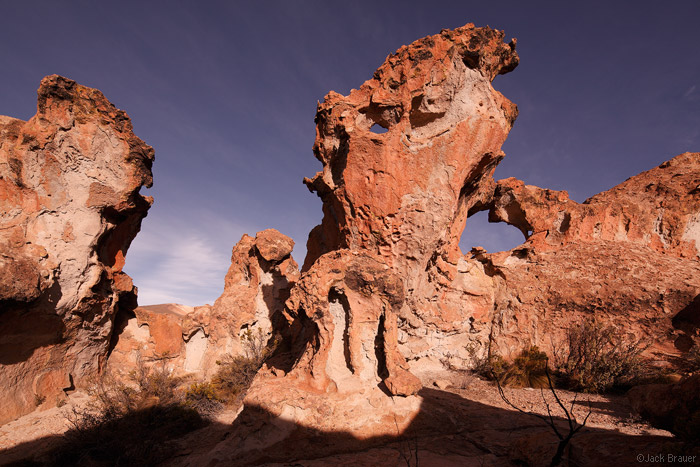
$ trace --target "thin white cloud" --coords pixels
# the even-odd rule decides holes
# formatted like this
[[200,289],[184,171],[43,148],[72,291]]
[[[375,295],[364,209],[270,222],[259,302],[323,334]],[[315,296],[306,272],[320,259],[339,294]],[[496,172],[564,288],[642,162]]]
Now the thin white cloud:
[[693,101],[699,99],[700,99],[700,97],[699,93],[696,93],[697,85],[693,85],[684,93],[683,98],[688,101]]
[[141,232],[136,238],[128,252],[125,270],[133,279],[139,290],[139,305],[145,305],[163,303],[177,303],[194,306],[212,303],[222,293],[226,271],[230,264],[231,249],[244,232],[241,228],[223,219],[216,219],[212,213],[203,212],[197,215],[198,222],[185,222],[180,218],[170,218],[146,219]]

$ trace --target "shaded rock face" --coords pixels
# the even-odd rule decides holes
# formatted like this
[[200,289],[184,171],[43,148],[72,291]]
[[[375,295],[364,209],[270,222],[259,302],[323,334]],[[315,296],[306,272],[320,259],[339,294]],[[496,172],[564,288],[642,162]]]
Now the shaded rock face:
[[[502,32],[470,25],[421,39],[389,56],[372,78],[346,96],[331,92],[319,106],[316,117],[317,133],[314,151],[324,170],[304,183],[323,200],[324,221],[310,232],[307,256],[302,270],[309,270],[320,254],[343,248],[375,254],[404,279],[405,302],[399,316],[403,326],[399,336],[406,353],[416,358],[431,355],[435,360],[453,346],[465,347],[454,339],[455,333],[469,328],[474,320],[485,321],[492,306],[493,284],[480,263],[467,261],[462,256],[458,244],[468,214],[488,202],[493,190],[492,171],[503,156],[501,147],[517,115],[517,108],[491,86],[494,76],[512,71],[518,62],[514,41],[504,45]],[[372,130],[381,126],[387,131],[379,134]]]
[[253,336],[266,340],[286,322],[283,313],[284,303],[289,296],[289,289],[299,277],[298,267],[291,254],[295,242],[272,228],[258,233],[255,238],[245,234],[233,248],[230,267],[225,279],[224,291],[214,304],[194,307],[172,304],[139,307],[119,325],[115,348],[109,358],[109,366],[118,371],[132,369],[140,357],[145,363],[157,360],[166,360],[172,369],[178,373],[194,373],[206,378],[216,371],[216,361],[226,354],[242,355],[246,352],[245,332],[251,330]]
[[392,395],[411,395],[421,388],[420,383],[408,370],[406,362],[397,349],[397,314],[404,301],[403,282],[382,260],[366,253],[360,253],[349,250],[339,250],[320,257],[293,289],[287,304],[288,316],[292,329],[298,334],[292,338],[307,345],[292,372],[293,377],[303,380],[309,376],[308,382],[315,390],[347,392],[377,385],[382,381]]
[[580,204],[568,199],[568,194],[527,185],[515,179],[498,181],[489,215],[490,221],[505,221],[521,229],[528,238],[524,244],[508,252],[486,254],[482,251],[473,251],[495,281],[494,308],[491,337],[502,353],[512,353],[530,342],[548,350],[560,344],[566,329],[576,322],[588,318],[621,327],[638,338],[653,343],[650,351],[662,360],[668,360],[700,343],[700,309],[697,305],[700,288],[700,265],[698,261],[697,220],[700,213],[700,153],[684,153]]
[[697,444],[700,439],[700,374],[695,374],[684,380],[673,384],[655,384],[638,386],[631,389],[627,395],[633,409],[651,422],[653,426],[669,430],[675,435],[691,443]]
[[152,185],[153,149],[134,135],[129,117],[115,107],[98,91],[77,84],[73,81],[54,75],[43,79],[39,88],[37,114],[27,122],[0,116],[0,396],[3,400],[0,423],[32,410],[40,399],[51,400],[63,390],[78,385],[101,368],[108,350],[114,316],[119,308],[134,308],[135,289],[130,278],[122,272],[126,252],[152,202],[151,198],[140,195],[140,187]]

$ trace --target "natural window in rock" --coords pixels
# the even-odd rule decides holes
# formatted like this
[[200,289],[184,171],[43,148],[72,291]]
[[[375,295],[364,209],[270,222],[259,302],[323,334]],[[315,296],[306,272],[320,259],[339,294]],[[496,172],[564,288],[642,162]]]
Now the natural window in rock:
[[381,126],[380,124],[376,123],[371,126],[370,131],[376,134],[382,134],[387,132],[389,130],[388,129]]
[[480,246],[484,248],[490,253],[509,250],[523,243],[525,239],[519,229],[503,222],[493,223],[488,223],[488,211],[483,211],[473,215],[467,219],[465,228],[460,239],[460,247],[463,253],[467,253],[474,247]]

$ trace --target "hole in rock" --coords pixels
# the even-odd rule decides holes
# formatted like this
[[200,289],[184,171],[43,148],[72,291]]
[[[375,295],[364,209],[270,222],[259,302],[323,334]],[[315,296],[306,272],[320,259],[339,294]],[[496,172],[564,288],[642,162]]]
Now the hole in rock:
[[379,319],[377,331],[374,344],[376,361],[377,361],[377,375],[380,379],[384,379],[389,376],[386,361],[384,334],[385,328],[385,316],[383,313]]
[[503,222],[493,223],[488,223],[488,211],[482,211],[473,215],[467,219],[465,228],[462,234],[459,245],[462,252],[466,254],[474,247],[480,246],[486,249],[489,253],[510,250],[523,243],[525,239],[519,229]]
[[376,134],[382,134],[387,132],[388,130],[389,129],[382,126],[378,123],[375,123],[371,126],[370,131]]
[[[351,360],[349,335],[350,321],[350,305],[348,299],[342,291],[334,288],[330,290],[328,300],[331,307],[331,312],[334,316],[334,323],[335,327],[334,332],[334,344],[338,343],[339,338],[342,338],[342,351],[345,365],[351,373],[355,373]],[[338,352],[339,348],[331,347],[331,353]]]

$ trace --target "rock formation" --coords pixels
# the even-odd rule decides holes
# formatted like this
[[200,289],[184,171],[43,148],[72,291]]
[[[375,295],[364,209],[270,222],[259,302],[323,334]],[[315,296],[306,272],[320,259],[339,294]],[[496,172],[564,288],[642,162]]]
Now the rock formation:
[[[399,348],[398,322],[410,320],[415,330],[412,336],[428,346],[427,332],[453,332],[462,329],[469,315],[439,300],[447,289],[474,295],[492,293],[480,281],[491,284],[479,261],[465,267],[465,277],[453,282],[460,264],[459,237],[468,212],[483,201],[494,183],[485,182],[503,155],[500,148],[516,116],[516,107],[490,86],[496,74],[509,72],[518,64],[514,41],[504,45],[502,32],[470,25],[421,39],[389,56],[371,79],[345,97],[331,91],[318,107],[315,152],[324,169],[305,184],[323,199],[323,223],[312,230],[301,277],[292,289],[286,304],[290,365],[282,365],[273,360],[256,378],[244,401],[247,411],[256,410],[270,415],[261,430],[270,432],[266,439],[253,442],[258,450],[276,439],[290,435],[295,425],[325,431],[346,432],[359,439],[390,435],[407,426],[420,408],[420,380],[412,374]],[[374,131],[377,126],[387,130],[381,134]]]
[[214,304],[194,307],[172,304],[139,307],[118,324],[116,344],[109,360],[110,367],[118,371],[133,368],[139,358],[146,362],[166,359],[170,368],[181,374],[193,373],[203,377],[211,376],[216,370],[216,361],[226,354],[240,355],[245,353],[245,339],[240,338],[250,329],[254,336],[267,340],[272,337],[274,330],[284,328],[283,308],[291,287],[299,276],[298,266],[291,256],[294,243],[290,238],[273,229],[268,229],[258,233],[255,238],[245,235],[233,248],[230,267],[225,279],[224,291]]
[[125,112],[117,109],[98,91],[77,84],[73,81],[54,75],[43,79],[39,88],[37,114],[27,122],[0,116],[0,396],[3,401],[0,423],[32,410],[43,401],[55,404],[56,396],[98,372],[105,362],[115,315],[120,308],[135,306],[135,289],[130,278],[122,272],[126,252],[152,202],[151,198],[140,195],[140,187],[152,185],[153,149],[133,134],[131,122]]
[[[462,258],[458,244],[468,214],[482,205],[493,189],[492,172],[503,156],[501,147],[517,115],[517,108],[491,86],[495,76],[514,70],[518,62],[514,40],[504,45],[502,32],[470,25],[421,39],[389,56],[372,78],[346,96],[331,92],[319,106],[316,117],[317,135],[313,152],[323,164],[323,171],[304,183],[323,200],[324,221],[311,232],[303,270],[308,270],[321,254],[342,248],[369,252],[382,258],[403,280],[406,299],[399,317],[403,324],[399,338],[407,354],[419,357],[431,348],[444,353],[451,347],[464,347],[463,339],[454,339],[455,334],[469,328],[472,320],[486,320],[492,304],[492,282],[478,262],[469,263]],[[373,132],[378,126],[387,130],[383,133]]]
[[696,445],[700,440],[700,374],[695,374],[684,380],[671,384],[653,384],[638,386],[631,389],[628,394],[633,409],[645,418],[650,420],[653,426],[669,430],[678,437]]
[[406,362],[397,349],[397,314],[404,301],[403,282],[383,261],[368,254],[344,249],[321,256],[292,290],[292,294],[287,303],[289,319],[298,335],[292,336],[293,341],[307,343],[307,347],[295,365],[292,376],[301,379],[311,376],[310,384],[317,390],[346,392],[350,389],[357,390],[383,382],[391,394],[404,396],[416,393],[421,386],[417,378],[409,373]]
[[[109,351],[109,366],[129,371],[140,360],[166,360],[178,373],[210,377],[221,355],[245,353],[248,330],[267,340],[280,333],[283,344],[253,380],[235,424],[189,460],[189,444],[177,462],[212,463],[286,461],[289,454],[267,452],[284,446],[300,457],[322,435],[342,444],[328,447],[323,455],[385,443],[408,429],[421,430],[433,446],[448,434],[461,436],[478,426],[476,438],[493,440],[493,451],[466,435],[457,462],[498,451],[501,459],[511,455],[509,412],[493,411],[485,418],[483,409],[422,386],[452,367],[466,369],[489,351],[509,356],[534,343],[551,354],[561,349],[566,328],[587,317],[621,327],[635,338],[651,342],[649,350],[663,364],[700,344],[700,153],[685,153],[580,204],[569,199],[567,193],[530,186],[514,178],[494,182],[493,171],[504,155],[500,149],[517,115],[517,108],[490,85],[496,76],[516,68],[515,39],[505,45],[503,32],[470,25],[421,39],[389,56],[368,81],[345,97],[332,91],[318,107],[314,152],[324,169],[304,183],[322,199],[324,217],[309,235],[308,252],[300,275],[291,253],[294,241],[272,229],[244,236],[234,248],[223,294],[214,304],[194,308],[173,304],[135,308],[135,289],[122,270],[125,253],[152,201],[138,192],[151,184],[152,149],[133,135],[128,117],[97,92],[55,75],[42,81],[37,115],[27,122],[0,116],[0,386],[6,405],[0,413],[1,424],[101,371]],[[633,396],[636,406],[662,425],[686,434],[697,420],[697,377],[673,386],[659,386]],[[524,233],[525,243],[509,251],[490,253],[478,247],[465,256],[457,245],[470,215],[489,209],[489,221],[510,223]],[[594,432],[575,454],[589,460],[596,458],[599,441]],[[527,453],[549,449],[539,433],[520,441]],[[683,396],[693,411],[678,404],[653,405],[653,398]],[[611,444],[615,450],[626,441],[620,437]],[[670,423],[682,416],[683,428]]]
[[666,361],[700,343],[700,308],[697,304],[700,291],[700,270],[698,237],[700,209],[700,153],[684,153],[580,204],[568,199],[568,193],[541,189],[513,179],[498,181],[489,215],[489,220],[507,222],[519,228],[528,238],[524,244],[510,251],[490,254],[475,250],[475,256],[494,279],[495,287],[492,338],[502,353],[511,353],[530,343],[549,349],[559,344],[564,331],[579,320],[591,318],[621,327],[637,338],[654,344],[649,351]]
[[513,178],[498,181],[489,218],[490,222],[506,222],[519,228],[531,244],[540,250],[553,249],[572,242],[581,243],[608,241],[638,244],[658,252],[682,258],[693,259],[700,258],[700,163],[697,153],[684,153],[655,168],[633,177],[609,190],[594,196],[580,204],[569,199],[567,191],[553,191],[527,185]]
[[[323,164],[323,171],[304,183],[323,200],[323,221],[310,233],[303,271],[311,271],[323,253],[344,249],[371,254],[387,264],[404,282],[404,303],[399,311],[398,348],[409,360],[411,371],[428,380],[446,364],[467,369],[490,349],[509,356],[534,343],[552,352],[571,323],[591,317],[623,327],[638,338],[655,342],[651,350],[664,359],[687,350],[700,338],[697,299],[700,289],[698,254],[700,207],[700,168],[697,154],[686,153],[580,204],[568,199],[568,194],[526,185],[515,179],[493,181],[493,170],[504,154],[499,150],[517,114],[515,106],[490,86],[495,75],[513,70],[518,61],[514,41],[506,45],[501,32],[469,25],[417,41],[392,53],[369,81],[346,97],[331,92],[318,107],[315,155]],[[478,249],[465,256],[459,249],[459,239],[468,217],[482,210],[490,210],[490,222],[508,222],[523,231],[526,242],[512,251],[490,254]]]

